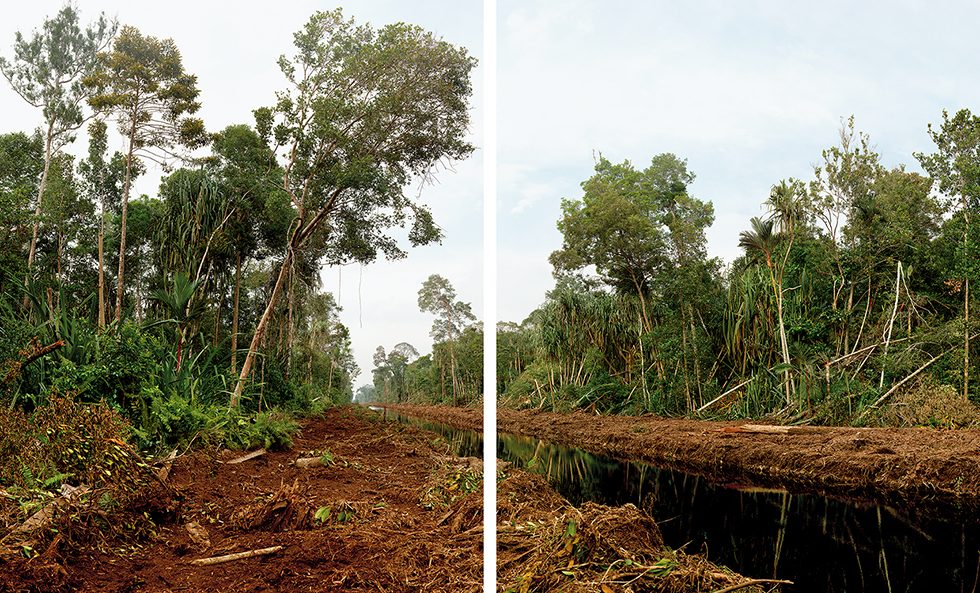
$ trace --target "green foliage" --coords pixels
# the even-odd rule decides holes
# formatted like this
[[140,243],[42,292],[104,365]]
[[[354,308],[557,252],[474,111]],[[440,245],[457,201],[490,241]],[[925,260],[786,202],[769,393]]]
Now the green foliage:
[[[915,155],[933,178],[883,166],[867,135],[856,132],[852,118],[842,123],[840,145],[827,149],[811,183],[790,179],[774,184],[764,203],[770,214],[751,219],[739,242],[745,253],[726,270],[705,255],[704,230],[711,221],[711,206],[690,198],[686,189],[693,177],[684,162],[669,154],[655,157],[650,168],[639,172],[628,162],[616,166],[601,158],[578,200],[565,200],[558,226],[564,237],[563,248],[550,256],[558,281],[545,303],[521,324],[498,324],[498,393],[512,406],[563,410],[582,407],[608,412],[704,415],[712,417],[763,417],[845,424],[881,417],[876,410],[902,398],[906,380],[917,377],[936,383],[947,399],[959,387],[964,417],[970,417],[967,396],[975,397],[976,340],[980,326],[968,312],[975,307],[975,247],[980,241],[975,220],[980,192],[980,120],[964,109],[930,132],[938,148],[934,155]],[[927,397],[903,401],[924,410]],[[586,275],[593,265],[599,278]]]

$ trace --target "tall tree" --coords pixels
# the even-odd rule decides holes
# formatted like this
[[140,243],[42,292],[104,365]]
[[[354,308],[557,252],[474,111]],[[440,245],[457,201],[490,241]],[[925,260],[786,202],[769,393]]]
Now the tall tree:
[[124,26],[115,40],[112,50],[101,54],[102,68],[85,80],[86,86],[95,92],[89,101],[96,110],[116,117],[120,134],[126,139],[127,147],[120,225],[120,245],[114,318],[121,321],[124,298],[126,241],[128,206],[134,170],[138,159],[145,159],[166,165],[179,155],[174,150],[181,146],[193,148],[205,143],[203,121],[189,116],[199,109],[196,76],[184,72],[180,53],[172,39],[161,40],[141,34],[134,26]]
[[470,304],[457,299],[456,290],[447,279],[439,275],[433,274],[424,281],[418,293],[418,304],[421,311],[436,315],[430,334],[436,342],[444,342],[448,344],[450,355],[450,369],[453,393],[453,404],[457,405],[461,386],[457,374],[457,363],[456,348],[458,339],[467,325],[476,319]]
[[[30,217],[30,203],[36,198],[38,181],[42,168],[43,142],[39,135],[29,136],[23,133],[0,134],[0,233],[0,267],[11,272],[16,271],[18,278],[25,268],[23,246],[28,242]],[[0,282],[0,289],[6,288]]]
[[43,118],[44,162],[37,194],[35,214],[27,263],[29,271],[33,266],[38,237],[42,198],[46,187],[53,155],[74,140],[75,133],[85,121],[82,109],[84,102],[92,95],[92,90],[83,84],[83,79],[93,74],[98,66],[98,55],[111,41],[116,31],[117,23],[101,14],[95,23],[83,29],[80,24],[77,8],[67,3],[54,18],[45,19],[40,31],[36,31],[29,40],[20,31],[15,34],[14,55],[12,61],[0,56],[0,70],[15,92],[30,105],[41,110]]
[[970,363],[970,323],[971,279],[977,277],[980,266],[977,260],[978,241],[972,223],[980,206],[980,117],[974,115],[967,109],[962,109],[951,117],[944,109],[942,126],[937,130],[930,124],[928,129],[938,151],[928,156],[920,153],[915,156],[932,178],[934,186],[947,197],[947,206],[953,213],[954,220],[962,227],[962,243],[956,257],[955,270],[962,282],[964,326],[963,373],[962,393],[965,400],[969,395]]
[[775,250],[779,247],[780,238],[778,233],[774,232],[774,219],[762,219],[755,217],[750,220],[752,229],[740,232],[739,246],[744,248],[748,252],[759,252],[764,258],[765,264],[768,271],[774,298],[776,304],[781,354],[783,359],[783,364],[788,368],[784,369],[787,379],[784,384],[787,406],[792,402],[793,381],[790,372],[791,360],[789,352],[783,310],[784,297],[783,292],[783,274],[785,270],[785,262],[789,252],[789,245],[781,263]]
[[288,227],[293,216],[282,190],[282,172],[272,151],[253,129],[246,124],[230,125],[214,136],[213,148],[223,192],[234,205],[234,211],[227,227],[235,262],[232,314],[231,345],[231,373],[238,373],[237,361],[240,314],[240,299],[243,264],[254,256],[261,257],[260,251],[266,254],[281,251],[284,247]]
[[115,210],[119,204],[122,192],[121,187],[125,167],[124,158],[118,151],[110,158],[108,154],[107,126],[102,120],[95,120],[89,126],[89,149],[87,158],[79,162],[78,169],[86,192],[90,200],[98,204],[99,212],[99,223],[97,241],[97,255],[98,265],[97,278],[98,313],[97,322],[100,329],[106,326],[106,311],[107,295],[105,281],[105,248],[106,224],[108,213]]
[[280,92],[275,107],[256,110],[257,127],[262,137],[274,139],[276,149],[282,151],[283,187],[295,212],[277,279],[253,337],[230,403],[236,407],[253,364],[255,355],[299,251],[314,240],[319,241],[329,262],[372,261],[380,251],[391,258],[405,255],[393,238],[384,233],[392,226],[402,226],[411,218],[410,241],[414,246],[439,240],[440,234],[428,209],[404,195],[403,188],[416,176],[429,176],[438,163],[466,157],[474,148],[464,139],[469,123],[468,99],[471,93],[470,73],[476,62],[463,48],[457,48],[418,27],[399,23],[375,31],[368,25],[357,26],[338,11],[316,13],[294,37],[297,52],[293,58],[280,57],[279,65],[288,82],[287,90]]

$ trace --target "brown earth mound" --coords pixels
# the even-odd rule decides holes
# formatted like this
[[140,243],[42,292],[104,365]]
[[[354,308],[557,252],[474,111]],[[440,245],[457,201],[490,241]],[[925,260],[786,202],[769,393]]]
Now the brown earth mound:
[[[980,429],[947,430],[932,428],[875,428],[759,426],[744,422],[716,422],[650,417],[599,416],[582,412],[566,414],[498,409],[498,431],[525,435],[621,459],[639,461],[703,476],[712,481],[783,489],[904,504],[948,505],[963,509],[980,506]],[[482,410],[417,406],[396,406],[404,414],[442,422],[462,428],[477,429],[482,426]]]
[[[0,592],[87,592],[322,591],[453,592],[480,591],[482,583],[482,481],[466,463],[453,463],[443,442],[431,433],[395,423],[385,423],[368,411],[343,407],[305,424],[291,451],[267,453],[239,463],[228,463],[242,454],[199,452],[176,459],[166,481],[174,493],[155,492],[177,511],[163,518],[156,534],[135,541],[106,540],[103,551],[59,552],[72,548],[54,543],[34,558],[0,557]],[[215,564],[195,565],[194,561],[258,550],[263,554]],[[299,457],[317,461],[302,468],[295,463]]]

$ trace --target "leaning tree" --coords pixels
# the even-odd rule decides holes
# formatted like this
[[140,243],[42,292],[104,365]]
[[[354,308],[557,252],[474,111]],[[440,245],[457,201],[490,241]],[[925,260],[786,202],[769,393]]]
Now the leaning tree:
[[405,255],[387,229],[411,223],[408,238],[413,246],[438,240],[440,235],[429,210],[402,191],[413,179],[430,175],[438,164],[468,156],[474,149],[465,139],[469,124],[470,74],[476,62],[464,48],[456,47],[415,26],[399,23],[376,30],[367,25],[357,25],[339,10],[316,13],[294,37],[295,56],[280,58],[279,65],[287,81],[287,89],[278,93],[276,106],[255,110],[257,129],[271,143],[283,169],[282,186],[295,213],[277,277],[265,309],[257,325],[230,402],[233,407],[238,404],[257,351],[291,269],[301,252],[313,243],[328,263],[371,262],[381,252],[391,258]]

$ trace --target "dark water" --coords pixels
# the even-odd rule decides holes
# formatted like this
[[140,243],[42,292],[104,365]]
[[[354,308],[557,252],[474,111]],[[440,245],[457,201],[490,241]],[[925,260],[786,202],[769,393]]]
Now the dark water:
[[[980,558],[980,515],[961,509],[919,507],[915,509],[840,500],[820,496],[738,488],[714,484],[702,478],[641,463],[623,462],[527,437],[503,434],[498,435],[498,456],[522,468],[545,475],[556,490],[574,504],[590,501],[609,505],[633,504],[649,512],[658,522],[668,546],[706,554],[709,559],[751,577],[789,579],[796,583],[783,589],[792,592],[976,592]],[[441,434],[462,455],[481,456],[482,444],[481,434],[397,416],[388,416]]]

